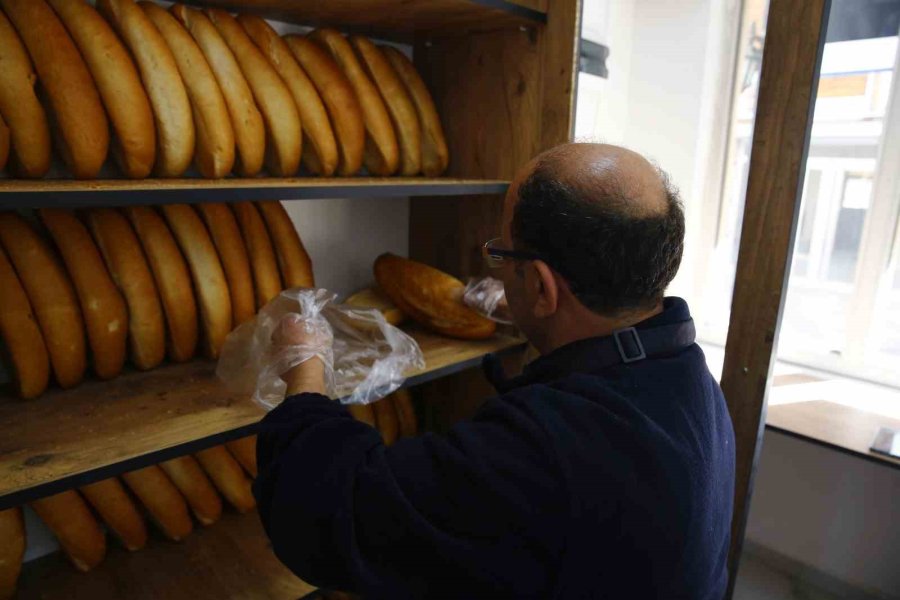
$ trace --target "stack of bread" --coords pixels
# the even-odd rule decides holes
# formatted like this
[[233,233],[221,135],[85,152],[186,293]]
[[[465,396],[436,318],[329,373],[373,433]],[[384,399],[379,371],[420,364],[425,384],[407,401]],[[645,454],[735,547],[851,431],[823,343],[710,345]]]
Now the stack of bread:
[[[350,176],[365,168],[371,175],[438,176],[448,167],[448,149],[432,97],[410,61],[395,48],[377,45],[363,36],[346,37],[332,29],[319,29],[306,36],[279,36],[265,20],[249,15],[234,16],[220,9],[199,10],[176,4],[167,10],[149,1],[98,0],[96,9],[83,0],[0,0],[0,143],[0,171],[8,163],[14,177],[41,178],[51,167],[51,140],[73,178],[96,179],[110,152],[123,176],[133,178],[183,176],[192,163],[201,177],[220,178],[232,173],[250,178],[266,170],[271,176],[293,176],[302,164],[311,174]],[[46,101],[43,105],[35,91],[40,88]]]

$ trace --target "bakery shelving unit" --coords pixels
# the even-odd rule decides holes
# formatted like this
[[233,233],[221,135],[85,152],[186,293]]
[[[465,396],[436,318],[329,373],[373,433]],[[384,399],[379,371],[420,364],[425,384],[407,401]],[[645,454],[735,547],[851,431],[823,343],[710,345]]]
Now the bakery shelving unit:
[[[410,256],[463,278],[481,274],[480,244],[497,233],[503,196],[517,167],[539,151],[570,139],[574,119],[574,97],[580,0],[335,0],[299,3],[288,0],[189,1],[189,4],[252,12],[273,20],[311,27],[327,25],[413,46],[415,64],[431,90],[445,129],[451,156],[450,168],[441,178],[256,178],[78,181],[54,179],[31,181],[0,179],[0,209],[52,206],[83,207],[240,200],[410,197],[411,207],[409,234]],[[0,398],[0,508],[251,434],[262,413],[249,399],[227,392],[216,379],[212,362],[197,361],[141,373],[131,371],[109,382],[89,381],[70,391],[54,390],[31,402]],[[19,597],[183,598],[260,597],[278,599],[298,598],[311,588],[282,567],[269,550],[255,515],[229,515],[211,528],[198,530],[182,545],[157,541],[136,554],[112,548],[104,564],[85,576],[72,571],[61,556],[48,556],[26,565],[19,586]],[[500,351],[519,356],[524,345],[520,338],[501,335],[479,343],[450,340],[412,328],[426,356],[426,368],[409,379],[426,407],[437,403],[450,408],[438,413],[439,420],[465,415],[475,398],[488,392],[476,366],[486,353]]]

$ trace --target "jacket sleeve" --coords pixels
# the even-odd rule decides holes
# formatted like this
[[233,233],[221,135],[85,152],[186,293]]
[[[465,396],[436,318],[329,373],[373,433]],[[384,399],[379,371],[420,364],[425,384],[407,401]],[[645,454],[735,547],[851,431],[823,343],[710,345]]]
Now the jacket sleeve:
[[264,418],[258,440],[259,474],[254,486],[262,521],[279,559],[304,580],[319,586],[393,597],[422,597],[434,592],[438,581],[445,596],[469,595],[475,585],[481,594],[522,589],[533,595],[552,586],[553,566],[559,564],[563,533],[552,517],[567,513],[561,481],[544,432],[535,417],[500,399],[490,400],[473,420],[459,424],[445,437],[432,434],[401,440],[387,449],[375,429],[352,418],[343,406],[320,395],[304,394],[289,398]]

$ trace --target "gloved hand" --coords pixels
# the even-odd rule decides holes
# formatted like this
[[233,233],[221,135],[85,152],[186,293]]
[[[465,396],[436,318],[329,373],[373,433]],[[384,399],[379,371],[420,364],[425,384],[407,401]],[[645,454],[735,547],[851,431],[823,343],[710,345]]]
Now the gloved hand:
[[509,312],[503,283],[499,280],[489,277],[479,279],[470,279],[463,293],[463,303],[481,314],[499,323],[510,324],[512,321]]
[[304,392],[326,394],[325,364],[320,356],[332,354],[333,332],[321,319],[316,320],[306,319],[295,313],[290,313],[283,316],[272,335],[273,348],[277,353],[293,347],[317,348],[314,355],[280,375],[287,385],[286,396]]

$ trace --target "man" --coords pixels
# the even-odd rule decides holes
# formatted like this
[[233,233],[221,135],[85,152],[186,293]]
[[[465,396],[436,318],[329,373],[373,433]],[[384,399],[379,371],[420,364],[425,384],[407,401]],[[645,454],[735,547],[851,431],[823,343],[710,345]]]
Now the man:
[[[384,448],[377,430],[352,419],[342,405],[313,392],[323,391],[321,361],[311,360],[285,374],[290,396],[264,419],[258,442],[259,474],[255,487],[262,519],[279,559],[309,583],[361,593],[366,598],[663,598],[720,599],[725,589],[733,488],[734,437],[723,396],[694,340],[693,322],[683,299],[662,297],[681,261],[685,221],[679,200],[662,173],[637,153],[609,145],[571,144],[549,150],[524,167],[512,183],[505,201],[501,239],[486,244],[487,259],[504,283],[511,317],[542,355],[518,377],[504,382],[491,371],[500,395],[486,402],[473,420],[456,425],[446,437],[428,434]],[[288,323],[281,335],[289,342],[305,339],[302,329]]]

